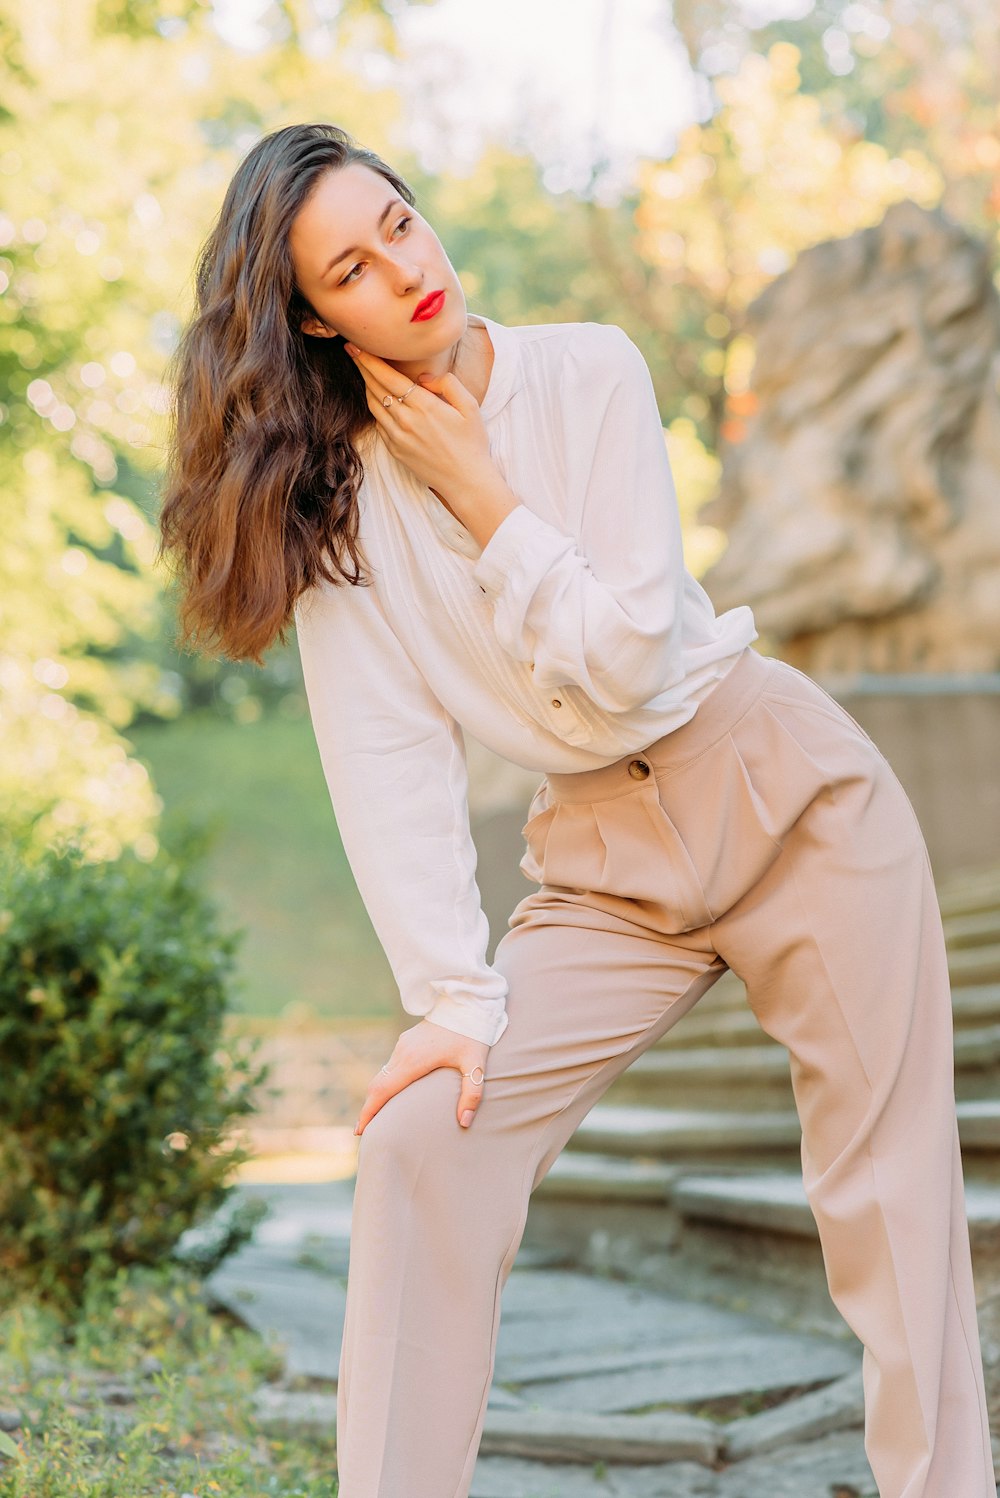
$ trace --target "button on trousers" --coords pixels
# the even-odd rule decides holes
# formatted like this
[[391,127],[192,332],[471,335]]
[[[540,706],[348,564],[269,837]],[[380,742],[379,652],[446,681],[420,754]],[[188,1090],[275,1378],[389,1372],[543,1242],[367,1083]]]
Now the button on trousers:
[[603,769],[546,776],[529,809],[521,868],[538,885],[515,908],[494,960],[509,982],[508,1029],[488,1053],[483,1097],[471,1129],[457,1124],[458,1072],[441,1067],[402,1089],[369,1122],[360,1141],[337,1406],[340,1498],[468,1498],[491,1385],[503,1289],[523,1234],[529,1198],[587,1112],[624,1070],[686,1014],[728,967],[745,982],[749,1004],[765,1032],[787,1048],[799,1121],[804,1186],[816,1220],[831,1299],[863,1345],[865,1448],[882,1498],[996,1498],[955,1108],[951,998],[941,917],[924,839],[912,806],[887,762],[853,718],[806,674],[748,648],[680,729]]

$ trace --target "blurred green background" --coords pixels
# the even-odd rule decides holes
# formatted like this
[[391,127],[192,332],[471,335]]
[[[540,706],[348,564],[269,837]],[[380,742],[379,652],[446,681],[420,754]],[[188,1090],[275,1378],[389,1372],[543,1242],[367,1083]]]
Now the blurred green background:
[[274,650],[264,670],[179,653],[167,576],[155,563],[155,521],[168,399],[164,368],[190,307],[192,266],[237,160],[262,133],[295,120],[333,119],[406,175],[459,272],[470,308],[510,324],[587,319],[620,324],[644,351],[654,376],[682,507],[688,567],[699,576],[726,544],[724,534],[697,519],[718,478],[720,442],[737,440],[753,399],[747,384],[754,350],[742,328],[747,304],[807,246],[875,222],[899,198],[942,207],[1000,254],[1000,35],[993,3],[963,0],[946,7],[861,0],[789,3],[509,0],[502,10],[472,0],[379,4],[372,0],[0,0],[0,730],[0,819],[45,841],[77,831],[100,858],[129,846],[151,859],[170,817],[195,817],[214,833],[207,874],[228,916],[246,929],[237,1001],[246,1015],[279,1016],[306,1003],[322,1016],[398,1016],[398,998],[340,849],[301,690],[294,638]]

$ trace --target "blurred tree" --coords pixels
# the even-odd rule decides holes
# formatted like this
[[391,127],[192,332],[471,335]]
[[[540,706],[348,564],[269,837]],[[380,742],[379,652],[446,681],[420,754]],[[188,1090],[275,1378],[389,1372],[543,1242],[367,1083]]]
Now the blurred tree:
[[[199,4],[112,3],[108,0],[0,0],[0,180],[3,206],[0,217],[0,490],[4,521],[0,558],[0,709],[5,749],[0,769],[0,821],[32,825],[43,842],[78,833],[95,856],[114,856],[125,842],[153,857],[158,801],[142,766],[130,759],[122,733],[139,711],[169,717],[180,705],[182,684],[169,609],[153,569],[155,489],[167,401],[162,369],[188,310],[193,259],[236,160],[267,123],[326,113],[332,88],[341,121],[379,149],[393,101],[366,88],[350,68],[319,67],[293,46],[275,46],[260,59],[226,45],[215,32],[211,10]],[[357,2],[351,15],[385,20],[384,6]]]
[[713,79],[735,72],[750,52],[766,53],[774,42],[790,42],[798,48],[803,92],[820,97],[826,112],[852,123],[857,134],[896,153],[916,146],[936,164],[944,180],[943,208],[977,234],[995,235],[1000,217],[1000,119],[996,83],[1000,73],[1000,31],[995,0],[955,0],[949,5],[924,5],[908,0],[819,0],[798,16],[755,23],[753,11],[724,0],[674,0],[672,15],[702,89],[707,114],[721,102],[713,89]]

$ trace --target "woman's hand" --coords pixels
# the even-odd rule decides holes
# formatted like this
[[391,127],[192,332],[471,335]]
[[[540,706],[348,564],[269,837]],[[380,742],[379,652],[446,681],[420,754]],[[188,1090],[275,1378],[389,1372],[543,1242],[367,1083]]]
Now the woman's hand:
[[458,1123],[464,1127],[470,1127],[483,1094],[484,1068],[490,1046],[452,1031],[425,1019],[401,1034],[387,1064],[388,1072],[380,1069],[369,1085],[355,1130],[359,1136],[369,1121],[389,1099],[414,1080],[440,1067],[454,1066],[462,1075],[457,1111]]
[[[427,486],[436,490],[443,499],[496,473],[489,449],[489,438],[478,402],[464,384],[451,372],[438,377],[423,375],[415,384],[385,361],[350,344],[344,344],[365,381],[367,402],[391,454],[405,465]],[[387,394],[395,397],[406,394],[404,402],[394,398],[387,408],[383,403]]]

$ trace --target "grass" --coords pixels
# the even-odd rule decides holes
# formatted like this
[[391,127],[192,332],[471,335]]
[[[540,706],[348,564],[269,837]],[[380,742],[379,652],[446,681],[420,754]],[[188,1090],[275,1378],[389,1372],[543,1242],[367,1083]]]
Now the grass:
[[258,1017],[278,1017],[290,1006],[308,1005],[322,1018],[399,1018],[399,1000],[393,979],[357,890],[341,845],[309,720],[272,713],[254,722],[237,722],[205,709],[168,724],[133,728],[128,734],[164,802],[165,821],[180,816],[210,827],[215,838],[206,862],[206,880],[228,923],[244,928],[235,1011]]
[[38,1301],[23,1299],[0,1312],[0,1386],[4,1410],[18,1410],[22,1424],[7,1437],[0,1433],[0,1498],[282,1498],[336,1498],[335,1440],[269,1439],[254,1424],[253,1395],[258,1386],[282,1371],[277,1353],[229,1314],[210,1306],[199,1281],[178,1264],[159,1269],[130,1270],[91,1292],[76,1318],[65,1322]]

